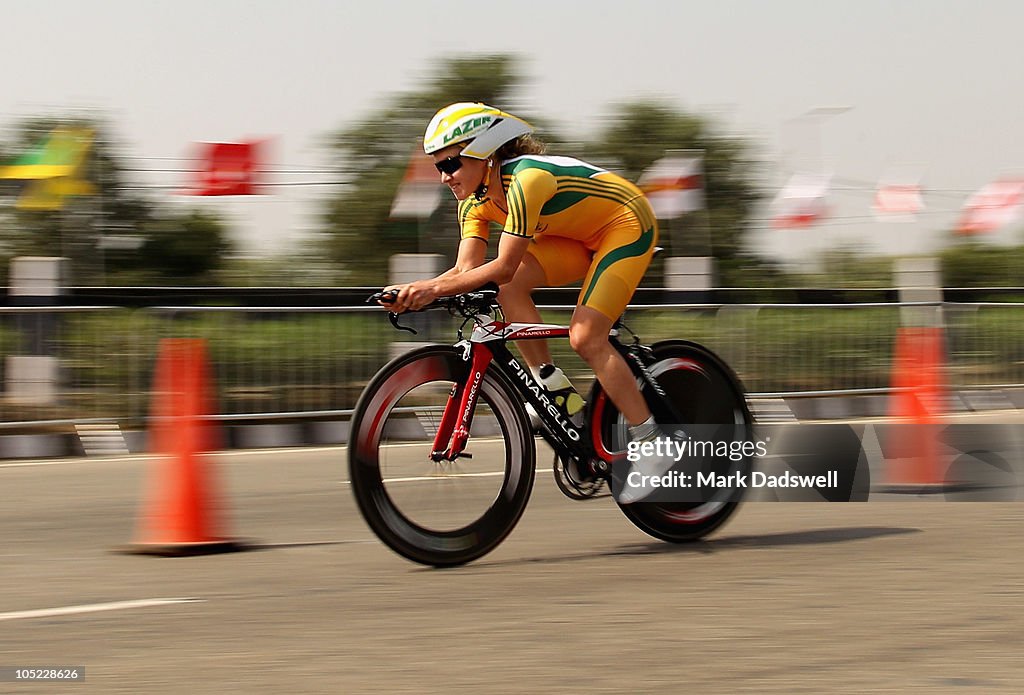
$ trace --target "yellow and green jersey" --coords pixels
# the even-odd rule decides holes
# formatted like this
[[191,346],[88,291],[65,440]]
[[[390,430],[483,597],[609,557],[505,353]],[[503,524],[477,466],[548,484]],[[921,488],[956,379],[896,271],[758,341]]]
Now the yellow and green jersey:
[[507,211],[503,210],[489,196],[479,201],[474,195],[462,201],[459,208],[459,219],[462,238],[480,238],[488,240],[490,222],[501,224],[503,233],[530,238],[546,235],[574,239],[592,247],[625,215],[634,215],[643,230],[654,228],[656,224],[650,207],[639,188],[627,180],[615,174],[570,157],[537,155],[525,155],[501,163],[501,180],[506,191]]

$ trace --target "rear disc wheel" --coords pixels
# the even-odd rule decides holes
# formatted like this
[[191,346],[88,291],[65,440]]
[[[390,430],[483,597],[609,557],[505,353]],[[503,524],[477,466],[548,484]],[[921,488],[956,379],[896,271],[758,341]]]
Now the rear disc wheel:
[[[669,397],[683,423],[658,423],[664,425],[680,425],[689,433],[709,433],[718,442],[736,441],[750,437],[753,423],[741,386],[728,367],[710,352],[698,345],[681,341],[668,341],[652,346],[655,362],[647,368]],[[625,516],[635,525],[649,535],[667,542],[688,542],[704,537],[722,525],[735,511],[746,489],[738,485],[685,491],[686,502],[673,500],[673,494],[663,491],[651,495],[651,500],[619,506]],[[610,451],[625,452],[627,441],[627,422],[614,408],[608,408],[601,424],[603,435]],[[747,455],[734,462],[727,456],[706,460],[702,466],[704,474],[749,476],[753,459]]]

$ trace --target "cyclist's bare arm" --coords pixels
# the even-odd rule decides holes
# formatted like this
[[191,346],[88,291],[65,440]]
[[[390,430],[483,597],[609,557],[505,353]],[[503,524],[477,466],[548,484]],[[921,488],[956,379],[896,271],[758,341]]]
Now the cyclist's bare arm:
[[[455,266],[437,276],[436,280],[451,277],[478,267],[485,262],[487,246],[486,238],[480,237],[467,237],[460,242]],[[398,313],[406,309],[400,308],[392,301],[378,302],[383,306],[394,312]],[[383,291],[396,293],[406,285],[390,285]]]
[[461,240],[459,247],[455,266],[438,276],[438,279],[444,278],[468,271],[483,265],[486,260],[487,241],[480,237],[471,237]]
[[[447,272],[435,278],[387,288],[398,292],[395,301],[387,306],[391,311],[398,312],[422,308],[438,297],[449,296],[471,291],[489,282],[493,282],[499,285],[507,283],[512,277],[522,261],[530,242],[530,238],[506,234],[502,234],[498,247],[497,257],[490,261],[469,269],[455,273]],[[460,245],[460,257],[466,244],[473,240],[464,240]],[[482,253],[486,250],[481,248],[479,252],[472,252],[467,250],[467,254]]]

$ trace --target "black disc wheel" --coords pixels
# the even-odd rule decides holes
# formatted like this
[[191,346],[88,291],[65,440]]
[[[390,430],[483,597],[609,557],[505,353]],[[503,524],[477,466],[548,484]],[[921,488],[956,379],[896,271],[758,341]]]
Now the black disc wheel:
[[[683,341],[666,341],[652,346],[654,362],[647,367],[672,404],[680,422],[658,424],[666,431],[685,432],[687,438],[711,441],[733,452],[751,436],[753,423],[740,382],[724,363],[703,347]],[[726,521],[735,511],[745,491],[741,485],[699,486],[689,488],[660,490],[646,499],[630,504],[621,504],[620,508],[630,521],[649,535],[668,542],[687,542],[706,536]],[[703,481],[728,479],[737,480],[751,472],[753,457],[728,455],[703,457],[699,470],[689,470],[691,485],[699,472]],[[610,451],[625,452],[628,435],[625,419],[613,407],[605,409],[601,424],[603,440]],[[616,475],[625,476],[629,463],[616,467]]]

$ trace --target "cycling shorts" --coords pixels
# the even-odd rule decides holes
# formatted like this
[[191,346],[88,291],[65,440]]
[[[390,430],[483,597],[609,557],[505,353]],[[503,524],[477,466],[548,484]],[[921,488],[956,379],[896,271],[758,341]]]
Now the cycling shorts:
[[[649,228],[644,229],[639,219],[630,212],[625,213],[608,225],[592,242],[551,235],[537,235],[526,251],[536,259],[544,271],[548,286],[561,286],[583,280],[577,304],[595,309],[614,321],[621,316],[633,295],[649,265],[658,239],[658,232],[653,213],[647,217],[653,222]],[[644,199],[641,204],[649,205]]]

